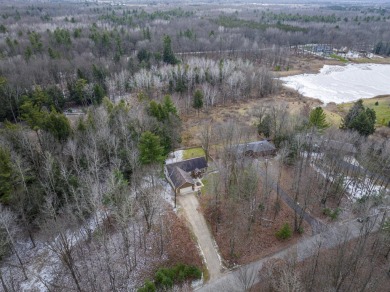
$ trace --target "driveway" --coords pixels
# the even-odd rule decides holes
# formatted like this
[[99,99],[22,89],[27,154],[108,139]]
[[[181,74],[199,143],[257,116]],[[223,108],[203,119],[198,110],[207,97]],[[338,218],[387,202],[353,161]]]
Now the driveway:
[[210,275],[210,281],[214,280],[221,276],[221,268],[222,268],[219,256],[215,247],[213,238],[209,230],[205,220],[202,213],[198,212],[199,204],[195,194],[189,194],[185,195],[177,196],[177,201],[183,210],[187,220],[191,224],[192,230],[196,237]]

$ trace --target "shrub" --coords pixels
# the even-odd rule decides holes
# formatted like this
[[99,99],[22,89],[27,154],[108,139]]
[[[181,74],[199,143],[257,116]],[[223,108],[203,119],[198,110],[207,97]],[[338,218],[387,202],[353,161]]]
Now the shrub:
[[175,277],[175,273],[173,269],[165,268],[160,268],[156,273],[155,278],[155,282],[157,286],[162,286],[168,288],[173,286],[173,284]]
[[138,289],[137,292],[155,292],[156,290],[155,284],[152,282],[148,280],[146,280],[144,286]]
[[299,234],[303,234],[304,232],[304,228],[301,226],[300,226],[297,231]]
[[186,277],[188,278],[195,279],[200,279],[202,277],[202,273],[200,269],[194,266],[186,266],[184,269]]
[[284,240],[290,238],[292,235],[292,231],[288,223],[285,223],[282,228],[278,231],[276,233],[276,237],[281,240]]
[[375,106],[378,106],[379,104],[379,102],[377,100],[375,103]]
[[333,210],[329,208],[325,208],[324,210],[323,208],[323,214],[325,214],[325,215],[330,217],[332,220],[336,220],[337,219],[339,214],[340,214],[340,208],[337,208]]
[[156,272],[154,280],[155,286],[158,288],[164,288],[164,289],[173,287],[173,285],[177,283],[181,283],[187,280],[198,279],[202,278],[202,274],[201,270],[194,266],[188,266],[183,264],[179,264],[171,268],[161,268]]

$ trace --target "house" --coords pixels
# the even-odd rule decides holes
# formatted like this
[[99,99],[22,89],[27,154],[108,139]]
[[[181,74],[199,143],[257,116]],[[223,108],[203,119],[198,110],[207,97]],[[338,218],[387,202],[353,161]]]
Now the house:
[[268,141],[267,140],[263,140],[261,141],[251,142],[242,144],[238,144],[235,149],[237,154],[239,155],[246,156],[257,157],[275,155],[276,153],[276,149],[274,145]]
[[332,152],[332,151],[337,154],[350,155],[352,156],[357,154],[358,152],[356,148],[353,144],[347,142],[343,142],[335,140],[330,140],[326,139],[317,143],[321,146],[317,146],[318,150],[321,151],[325,151]]
[[203,175],[207,169],[208,165],[205,157],[199,157],[168,164],[165,165],[164,170],[165,175],[168,181],[171,185],[175,192],[175,199],[177,194],[186,194],[199,191],[203,185],[201,181]]

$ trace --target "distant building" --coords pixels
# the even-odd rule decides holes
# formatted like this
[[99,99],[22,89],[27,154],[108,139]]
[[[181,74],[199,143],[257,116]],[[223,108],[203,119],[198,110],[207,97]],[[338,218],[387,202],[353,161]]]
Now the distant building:
[[326,55],[329,55],[333,53],[333,47],[331,45],[325,44],[317,44],[312,47],[313,52],[318,53],[322,53]]
[[260,141],[252,142],[236,145],[235,148],[236,154],[244,156],[258,157],[265,156],[275,155],[276,153],[276,149],[274,145],[268,141],[267,140],[264,140]]
[[358,152],[356,148],[353,144],[345,142],[340,142],[342,141],[323,139],[325,140],[322,140],[316,141],[315,146],[315,150],[318,151],[325,151],[332,152],[332,151],[337,154],[350,155],[354,156]]

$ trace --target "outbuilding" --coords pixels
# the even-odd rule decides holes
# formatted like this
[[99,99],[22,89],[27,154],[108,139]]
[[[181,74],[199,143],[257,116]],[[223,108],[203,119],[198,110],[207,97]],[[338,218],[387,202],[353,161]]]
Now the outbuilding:
[[241,144],[236,145],[236,152],[238,155],[254,157],[258,157],[275,155],[276,153],[276,149],[274,145],[268,141],[266,140],[261,140],[263,141],[258,141]]

